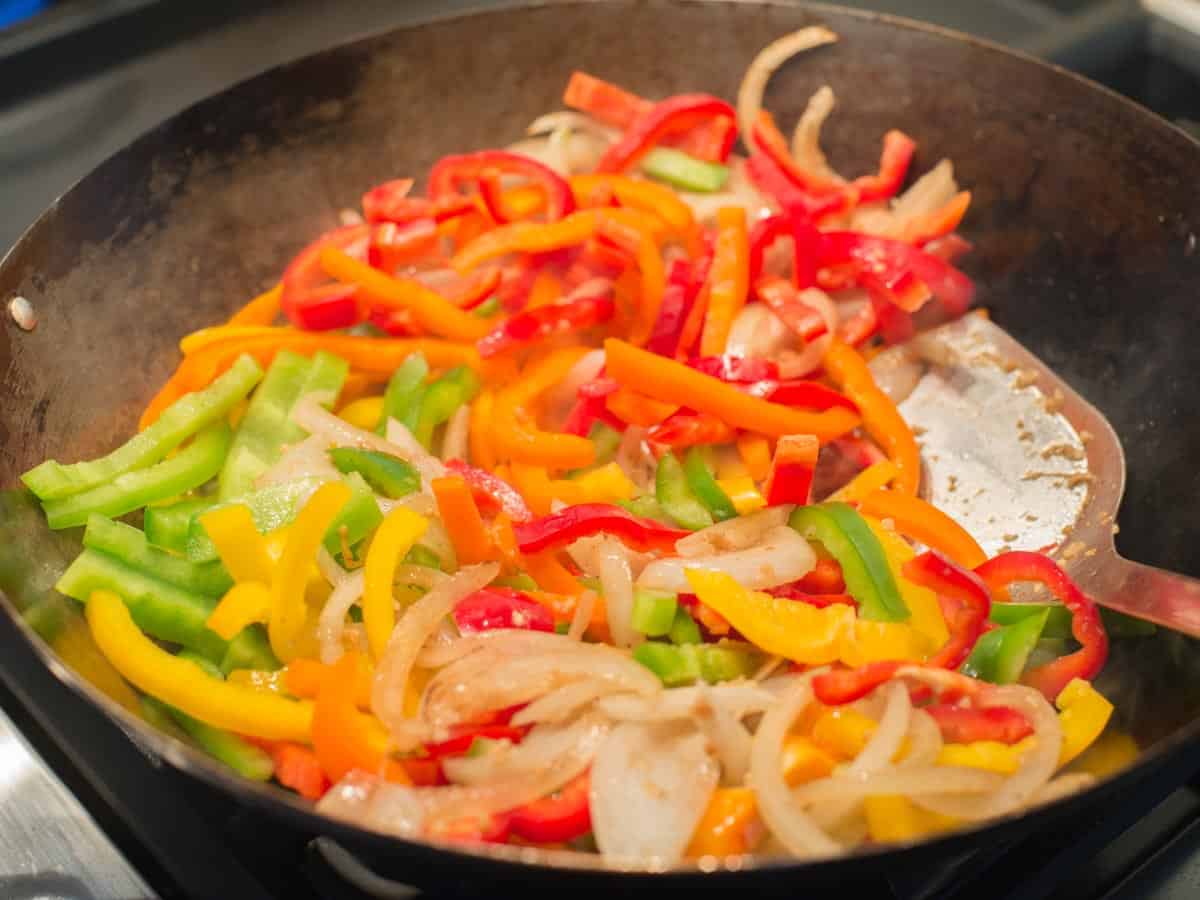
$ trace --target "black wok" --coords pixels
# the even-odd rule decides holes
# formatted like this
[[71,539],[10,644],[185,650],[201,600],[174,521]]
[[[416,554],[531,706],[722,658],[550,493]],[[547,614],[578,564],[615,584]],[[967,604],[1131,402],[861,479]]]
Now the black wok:
[[[278,275],[281,263],[379,180],[424,171],[442,153],[506,144],[537,114],[557,107],[568,72],[581,67],[654,97],[693,89],[731,96],[755,51],[780,34],[806,24],[828,23],[844,40],[785,69],[772,80],[767,103],[785,123],[794,120],[814,87],[831,84],[840,102],[826,133],[830,154],[846,171],[870,169],[883,131],[899,126],[918,140],[917,172],[950,156],[960,181],[976,192],[965,233],[977,246],[965,263],[997,320],[1102,410],[1124,440],[1130,470],[1118,544],[1125,556],[1200,575],[1194,498],[1200,497],[1200,363],[1195,356],[1200,288],[1200,146],[1148,112],[1075,76],[960,35],[897,20],[829,8],[723,3],[615,2],[526,8],[439,22],[360,41],[275,69],[183,112],[109,160],[70,190],[32,226],[0,266],[0,297],[26,296],[41,322],[28,334],[6,319],[0,334],[0,487],[48,455],[71,460],[97,454],[129,434],[141,408],[178,361],[175,341],[186,332],[218,320]],[[419,884],[451,873],[566,887],[562,882],[648,886],[655,878],[725,888],[733,878],[755,891],[844,884],[869,871],[924,865],[947,854],[1092,815],[1167,767],[1190,771],[1200,743],[1200,658],[1192,641],[1163,631],[1119,644],[1100,685],[1117,703],[1119,722],[1146,749],[1137,764],[1088,791],[1026,815],[908,848],[864,850],[847,859],[816,863],[767,862],[701,876],[694,868],[656,876],[605,870],[598,859],[566,861],[510,846],[476,853],[385,838],[321,819],[287,792],[241,781],[169,738],[147,731],[145,744],[196,777],[311,831],[328,833]],[[10,614],[16,615],[65,550],[10,503],[2,520]],[[145,729],[65,665],[28,627],[25,633],[57,674],[131,729]]]

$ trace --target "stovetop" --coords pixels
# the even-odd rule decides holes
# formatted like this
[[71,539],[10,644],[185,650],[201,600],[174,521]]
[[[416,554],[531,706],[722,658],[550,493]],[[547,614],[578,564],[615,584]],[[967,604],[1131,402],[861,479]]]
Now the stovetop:
[[[412,897],[415,891],[375,874],[330,841],[270,822],[143,754],[114,724],[52,677],[5,616],[0,616],[0,897],[110,898],[161,897],[304,898]],[[69,185],[137,135],[191,103],[276,64],[373,31],[496,4],[487,0],[358,0],[351,4],[323,0],[210,0],[202,5],[140,0],[61,0],[57,3],[0,2],[0,20],[11,6],[52,8],[0,35],[0,243],[5,248]],[[934,871],[888,873],[887,881],[852,887],[884,900],[1020,900],[1146,897],[1161,900],[1200,896],[1200,782],[1193,771],[1166,771],[1101,818],[948,863]],[[1200,124],[1200,76],[1163,55],[1136,0],[849,0],[848,5],[919,18],[996,40],[1081,71],[1188,128]],[[483,896],[489,892],[478,884],[445,884],[437,896]]]

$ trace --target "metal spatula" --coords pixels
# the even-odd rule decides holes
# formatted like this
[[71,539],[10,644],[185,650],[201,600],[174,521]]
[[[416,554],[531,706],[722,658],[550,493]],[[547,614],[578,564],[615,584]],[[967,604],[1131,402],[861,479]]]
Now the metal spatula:
[[1005,549],[1044,550],[1054,556],[1088,594],[1105,607],[1200,637],[1200,581],[1130,561],[1118,555],[1114,546],[1115,518],[1125,484],[1125,458],[1119,439],[1105,418],[1011,336],[981,315],[970,315],[879,354],[870,364],[882,386],[897,400],[903,416],[917,431],[923,459],[923,496],[957,519],[990,555]]

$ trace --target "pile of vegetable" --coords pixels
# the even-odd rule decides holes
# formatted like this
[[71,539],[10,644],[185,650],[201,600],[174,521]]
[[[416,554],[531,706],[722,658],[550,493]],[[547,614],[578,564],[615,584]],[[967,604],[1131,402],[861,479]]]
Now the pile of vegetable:
[[[222,323],[182,339],[183,362],[144,412],[138,434],[100,460],[43,463],[22,476],[53,529],[83,528],[83,547],[56,586],[83,606],[104,674],[139,714],[249,778],[278,781],[332,815],[406,838],[536,844],[655,864],[756,852],[819,858],[871,842],[906,841],[995,817],[1074,791],[1094,777],[1071,763],[1104,733],[1113,708],[1090,684],[1105,662],[1109,639],[1096,607],[1046,554],[1013,550],[988,559],[969,533],[922,498],[918,441],[867,365],[877,348],[968,309],[973,284],[952,262],[970,246],[955,232],[971,201],[944,160],[905,188],[917,144],[898,130],[884,136],[878,171],[847,179],[825,160],[818,135],[835,102],[828,86],[814,94],[789,144],[760,102],[768,75],[793,54],[837,39],[825,29],[806,29],[768,46],[749,69],[735,106],[703,93],[648,100],[581,71],[570,77],[562,111],[540,118],[516,147],[444,157],[431,168],[423,195],[407,177],[382,183],[288,264],[278,285]],[[1046,602],[1013,603],[1008,587],[1029,581],[1048,589]]]

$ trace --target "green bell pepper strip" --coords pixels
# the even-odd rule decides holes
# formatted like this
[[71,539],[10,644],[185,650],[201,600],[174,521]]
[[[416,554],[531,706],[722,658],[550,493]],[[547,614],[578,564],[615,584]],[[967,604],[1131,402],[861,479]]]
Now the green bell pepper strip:
[[[442,570],[442,560],[434,551],[420,544],[414,544],[403,559],[405,564],[421,566],[438,570]],[[535,583],[533,589],[537,589]]]
[[252,490],[257,478],[280,459],[286,445],[298,442],[307,432],[289,418],[297,401],[308,394],[320,393],[329,395],[328,406],[340,391],[349,371],[349,364],[344,359],[320,350],[311,359],[283,350],[276,357],[253,396],[237,428],[231,448],[220,475],[218,496],[220,500],[227,500]]
[[246,397],[262,376],[262,370],[252,357],[243,355],[207,388],[185,395],[168,407],[153,424],[107,455],[98,459],[65,465],[50,459],[23,474],[22,481],[43,501],[56,500],[90,491],[113,481],[123,474],[147,467],[163,459],[186,439],[218,421],[223,421],[234,406]]
[[674,520],[669,517],[653,496],[647,494],[628,500],[617,500],[616,504],[627,511],[637,516],[669,525],[675,525]]
[[665,182],[681,190],[709,193],[721,190],[731,174],[728,166],[701,160],[677,149],[665,147],[656,147],[643,157],[640,165],[642,172],[654,179]]
[[397,499],[408,495],[420,489],[420,476],[412,465],[406,461],[387,453],[350,447],[338,447],[330,449],[329,454],[334,467],[344,474],[356,472],[377,492],[391,499]]
[[1011,684],[1019,680],[1031,653],[1040,639],[1050,613],[1050,609],[1044,609],[1039,613],[1025,616],[1012,624],[994,628],[979,637],[970,655],[960,668],[962,673],[996,684]]
[[203,563],[196,563],[151,545],[142,531],[132,526],[93,514],[88,520],[82,543],[85,547],[105,553],[132,567],[183,589],[208,596],[219,598],[233,585],[233,580],[219,560]]
[[129,608],[134,621],[147,635],[194,650],[227,671],[237,663],[250,662],[249,668],[274,670],[280,666],[269,650],[260,625],[245,629],[228,643],[206,627],[207,618],[218,603],[217,599],[185,590],[132,567],[104,553],[85,548],[59,579],[56,588],[65,595],[86,604],[96,590],[109,590],[121,597]]
[[[243,777],[259,781],[268,781],[274,773],[274,764],[269,754],[234,733],[209,725],[177,709],[153,698],[143,698],[143,709],[146,705],[145,700],[150,699],[150,706],[158,706],[199,748]],[[178,654],[179,658],[188,659],[200,666],[212,677],[223,678],[222,673],[207,660],[185,651]]]
[[660,459],[657,467],[655,481],[657,502],[669,518],[677,525],[694,531],[714,524],[713,517],[709,511],[693,493],[689,485],[682,466],[672,451],[667,451]]
[[[321,481],[315,478],[304,478],[271,486],[228,502],[242,504],[249,508],[257,530],[264,535],[291,522],[299,512],[303,500],[309,498]],[[325,535],[324,546],[331,554],[338,555],[343,549],[342,527],[345,527],[345,544],[351,547],[372,532],[382,520],[375,494],[359,473],[352,473],[345,478],[352,491],[350,499],[340,511]],[[200,562],[219,558],[217,550],[197,516],[190,525],[186,554],[191,561]]]
[[481,386],[478,376],[468,366],[457,366],[429,385],[422,400],[414,435],[427,449],[431,447],[435,428],[449,420],[457,410],[474,398]]
[[426,390],[425,380],[429,372],[429,367],[423,354],[417,353],[408,357],[395,371],[391,377],[385,391],[381,419],[376,429],[379,434],[385,434],[388,419],[395,419],[405,425],[410,431],[415,432],[417,427],[423,398]]
[[667,636],[671,643],[676,645],[697,644],[702,643],[702,637],[699,627],[686,608],[681,605],[676,607],[674,619]]
[[632,627],[638,632],[650,637],[661,637],[669,633],[675,620],[677,601],[676,595],[668,592],[636,588],[634,594],[634,600],[631,618]]
[[523,571],[515,574],[495,579],[492,584],[499,586],[507,587],[523,591],[537,591],[541,589],[533,578]]
[[182,730],[171,714],[167,705],[156,698],[148,695],[141,695],[139,699],[139,705],[142,718],[155,729],[168,735],[186,744],[192,745],[193,742],[188,734]]
[[147,506],[143,513],[143,527],[147,540],[155,546],[181,554],[186,552],[188,532],[192,519],[214,506],[217,501],[210,497],[190,497],[168,504]]
[[852,507],[843,503],[828,503],[820,505],[798,507],[791,515],[789,524],[807,539],[818,541],[841,566],[847,590],[858,603],[861,616],[866,619],[881,621],[904,621],[911,615],[902,597],[879,541],[865,521]]
[[667,687],[690,684],[700,680],[710,684],[751,676],[762,663],[762,654],[746,648],[727,646],[720,644],[696,644],[676,645],[648,640],[634,649],[633,658],[656,674]]
[[485,319],[491,317],[500,311],[501,305],[499,298],[493,296],[479,304],[473,311],[474,315]]
[[192,442],[173,457],[144,468],[126,472],[108,482],[79,493],[57,499],[44,501],[43,507],[52,530],[84,525],[89,516],[96,513],[111,517],[118,517],[154,502],[192,490],[213,478],[220,469],[230,445],[231,433],[227,423],[219,421],[197,434]]
[[[1009,603],[992,601],[990,620],[996,624],[1005,625],[1013,624],[1027,617],[1045,611],[1049,613],[1042,635],[1042,639],[1072,639],[1072,615],[1066,607],[1057,603]],[[1153,623],[1101,607],[1100,615],[1106,631],[1112,638],[1122,638],[1146,636],[1156,633],[1156,627]]]
[[597,421],[592,423],[587,436],[594,444],[595,452],[595,458],[592,465],[571,470],[566,473],[566,478],[577,478],[593,471],[597,468],[607,464],[614,459],[622,438],[622,433],[601,421]]
[[723,521],[737,517],[738,513],[731,500],[718,484],[705,458],[704,449],[695,445],[686,452],[683,467],[687,483],[692,492],[708,510],[715,521]]

